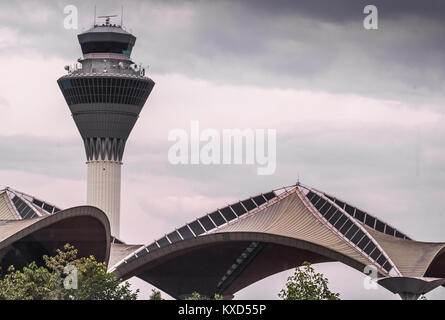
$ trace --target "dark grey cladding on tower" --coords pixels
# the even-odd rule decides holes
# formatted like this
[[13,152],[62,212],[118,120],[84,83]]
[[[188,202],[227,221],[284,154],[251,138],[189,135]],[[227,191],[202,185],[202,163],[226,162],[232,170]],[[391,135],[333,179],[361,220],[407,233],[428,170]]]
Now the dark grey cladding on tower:
[[78,38],[83,54],[94,53],[103,53],[103,52],[123,54],[130,56],[133,47],[136,41],[136,37],[121,28],[111,25],[107,25],[103,26],[96,26],[86,32],[79,34]]
[[130,57],[136,38],[118,26],[108,25],[97,26],[77,36],[84,56],[74,66],[66,67],[68,74],[58,79],[58,83],[68,105],[78,129],[83,139],[88,160],[109,160],[121,162],[126,141],[154,85],[153,81],[145,75],[145,70],[131,61]]

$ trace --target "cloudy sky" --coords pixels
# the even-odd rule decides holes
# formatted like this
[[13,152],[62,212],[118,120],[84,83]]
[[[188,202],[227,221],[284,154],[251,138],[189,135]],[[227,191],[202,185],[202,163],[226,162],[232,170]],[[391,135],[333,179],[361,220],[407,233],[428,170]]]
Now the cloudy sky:
[[[445,211],[445,42],[444,1],[358,1],[285,0],[168,1],[154,1],[96,1],[98,14],[119,14],[121,4],[125,6],[124,27],[138,37],[132,56],[134,61],[149,67],[149,75],[156,85],[127,144],[123,167],[121,225],[121,238],[130,243],[148,243],[176,227],[216,208],[257,193],[292,184],[299,178],[304,183],[342,198],[396,226],[413,238],[426,241],[444,241]],[[66,72],[62,68],[82,55],[75,35],[92,26],[94,3],[82,1],[17,1],[0,3],[0,185],[9,186],[65,207],[82,204],[86,202],[86,170],[83,144],[55,81]],[[274,175],[258,177],[255,165],[171,165],[166,157],[172,144],[167,139],[169,132],[177,127],[189,131],[191,120],[198,120],[201,128],[228,129],[234,128],[277,129],[277,167]],[[316,267],[330,279],[330,286],[345,299],[398,299],[385,289],[363,290],[363,274],[338,263],[328,263]],[[235,298],[275,299],[290,271],[268,278],[239,292]],[[79,29],[70,31],[64,28],[64,6],[74,3],[79,13]],[[368,4],[375,4],[379,11],[378,30],[365,30],[363,8]],[[426,296],[432,299],[445,298],[445,288],[439,288]],[[147,297],[151,287],[138,280],[131,281],[143,290],[141,297]]]

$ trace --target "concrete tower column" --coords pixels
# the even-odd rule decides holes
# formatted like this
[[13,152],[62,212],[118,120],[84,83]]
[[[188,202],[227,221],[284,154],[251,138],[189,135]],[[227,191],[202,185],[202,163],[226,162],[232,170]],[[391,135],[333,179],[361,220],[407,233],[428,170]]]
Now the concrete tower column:
[[120,203],[121,181],[121,169],[122,163],[114,161],[87,161],[88,170],[87,191],[87,204],[97,207],[106,213],[111,225],[111,234],[119,238],[120,230]]

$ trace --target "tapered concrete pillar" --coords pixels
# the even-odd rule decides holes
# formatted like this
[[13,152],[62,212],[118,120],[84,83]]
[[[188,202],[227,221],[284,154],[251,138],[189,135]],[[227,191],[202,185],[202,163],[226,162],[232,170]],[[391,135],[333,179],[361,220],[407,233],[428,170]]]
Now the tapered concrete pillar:
[[418,300],[418,298],[419,298],[421,294],[407,293],[399,293],[399,294],[403,301],[404,300]]
[[445,278],[418,277],[386,277],[377,280],[380,285],[392,292],[399,295],[403,300],[417,300],[420,296],[429,292],[440,286],[445,284]]
[[87,199],[87,203],[100,209],[105,212],[110,222],[111,228],[111,234],[116,237],[119,237],[120,233],[120,203],[121,181],[121,163],[113,161],[90,161],[88,164]]

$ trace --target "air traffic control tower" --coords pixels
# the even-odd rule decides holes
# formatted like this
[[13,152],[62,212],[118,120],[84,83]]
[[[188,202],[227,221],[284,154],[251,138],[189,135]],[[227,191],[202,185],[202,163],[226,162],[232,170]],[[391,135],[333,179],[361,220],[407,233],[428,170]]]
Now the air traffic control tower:
[[66,66],[67,74],[58,79],[58,84],[70,109],[85,146],[88,170],[87,195],[87,203],[103,210],[108,217],[111,225],[111,232],[113,236],[119,237],[120,215],[121,167],[125,145],[131,131],[154,85],[153,81],[145,75],[145,69],[131,61],[131,53],[137,37],[124,30],[121,26],[109,23],[112,16],[104,16],[106,22],[101,25],[94,24],[93,28],[78,35],[78,39],[82,50],[83,56],[72,66]]

